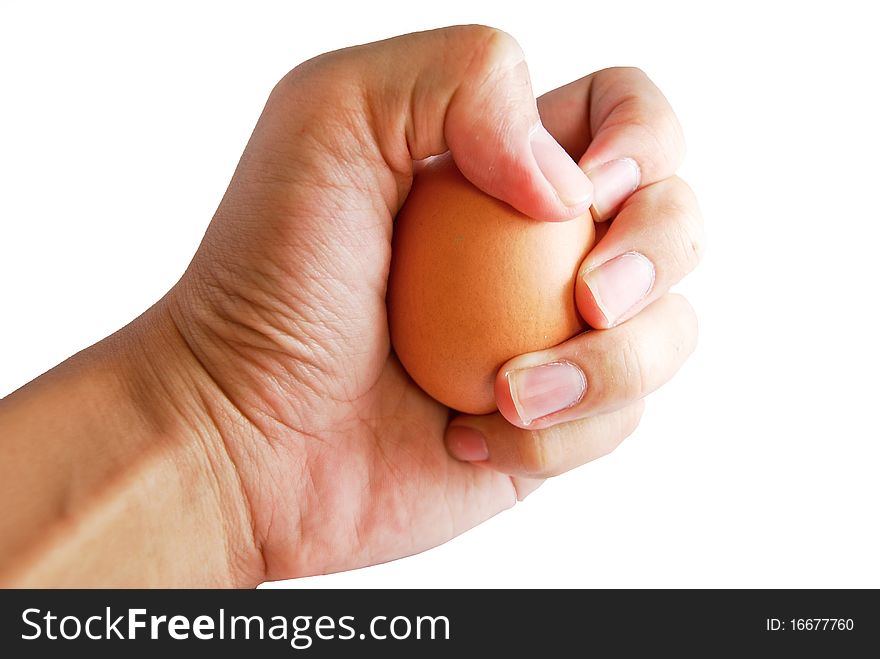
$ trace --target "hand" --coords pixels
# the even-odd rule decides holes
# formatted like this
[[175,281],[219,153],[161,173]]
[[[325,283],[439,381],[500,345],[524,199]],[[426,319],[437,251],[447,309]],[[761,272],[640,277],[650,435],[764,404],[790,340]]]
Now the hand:
[[[415,34],[323,55],[292,70],[273,90],[227,192],[189,269],[168,295],[113,343],[113,350],[136,355],[138,406],[166,436],[173,427],[186,455],[196,455],[199,476],[182,491],[210,490],[230,580],[238,585],[343,570],[386,561],[434,547],[512,505],[547,477],[605,454],[635,428],[641,412],[640,398],[669,378],[694,346],[696,325],[689,306],[666,290],[697,263],[700,218],[690,191],[673,173],[682,155],[681,131],[664,98],[639,70],[604,70],[544,96],[536,107],[522,53],[511,37],[486,27],[468,26]],[[414,161],[448,150],[472,183],[539,220],[556,221],[577,217],[593,204],[609,228],[585,262],[577,289],[578,308],[595,330],[545,352],[517,357],[498,373],[498,414],[456,417],[414,385],[390,350],[384,302],[393,220],[410,187]],[[550,134],[591,174],[593,185]],[[529,372],[526,366],[555,363]]]
[[[240,474],[269,579],[336,571],[393,559],[439,544],[515,503],[516,493],[510,474],[534,479],[558,473],[606,453],[635,427],[641,411],[639,399],[668,378],[694,346],[696,324],[686,303],[665,291],[697,263],[698,215],[689,189],[673,173],[684,151],[678,125],[664,98],[639,70],[604,70],[545,96],[539,104],[543,123],[595,178],[595,204],[606,219],[625,204],[583,267],[596,295],[579,282],[578,301],[582,314],[594,327],[609,327],[653,304],[635,319],[606,331],[589,333],[543,353],[518,357],[506,369],[562,360],[580,367],[589,385],[578,403],[549,418],[542,414],[558,402],[546,393],[530,398],[530,379],[549,382],[558,366],[537,374],[514,369],[525,414],[544,417],[528,426],[516,414],[502,370],[497,391],[502,414],[457,418],[451,426],[480,429],[488,447],[461,449],[461,433],[450,436],[453,454],[486,461],[495,470],[451,459],[442,446],[449,412],[413,385],[389,349],[384,300],[393,219],[411,184],[412,162],[450,149],[460,169],[478,186],[533,216],[561,221],[585,211],[591,191],[570,160],[538,130],[537,164],[530,148],[529,133],[538,118],[522,53],[511,37],[484,27],[462,27],[408,36],[328,54],[294,69],[275,89],[192,268],[172,296],[173,317],[188,344],[241,415],[251,432],[228,431],[230,455]],[[564,387],[567,372],[550,395],[577,397]]]

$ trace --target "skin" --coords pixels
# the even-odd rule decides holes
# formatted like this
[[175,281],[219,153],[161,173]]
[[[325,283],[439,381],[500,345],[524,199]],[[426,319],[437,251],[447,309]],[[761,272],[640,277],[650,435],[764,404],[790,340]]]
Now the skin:
[[[160,302],[122,329],[0,401],[0,579],[5,585],[253,586],[261,581],[333,572],[387,561],[436,546],[516,503],[546,478],[606,454],[635,428],[641,412],[641,398],[671,376],[694,346],[697,326],[688,303],[666,291],[695,265],[699,255],[699,213],[689,189],[673,173],[683,153],[680,129],[665,100],[643,73],[632,69],[604,70],[550,93],[535,105],[522,52],[510,36],[483,26],[467,26],[411,35],[323,55],[292,70],[274,89],[206,235],[186,274]],[[518,420],[499,372],[498,413],[481,417],[455,416],[412,383],[390,349],[384,303],[393,219],[409,188],[415,161],[450,150],[463,173],[481,189],[546,222],[567,220],[587,211],[591,198],[567,206],[532,158],[528,140],[540,113],[543,124],[584,170],[619,157],[633,158],[641,168],[640,188],[603,219],[602,239],[583,264],[586,269],[628,249],[648,254],[657,270],[655,286],[622,322],[605,319],[582,280],[576,285],[579,310],[595,329],[541,355],[518,356],[512,367],[550,358],[570,360],[587,373],[591,387],[579,405],[525,427]],[[490,458],[476,463],[455,459],[443,442],[451,420],[484,431]]]

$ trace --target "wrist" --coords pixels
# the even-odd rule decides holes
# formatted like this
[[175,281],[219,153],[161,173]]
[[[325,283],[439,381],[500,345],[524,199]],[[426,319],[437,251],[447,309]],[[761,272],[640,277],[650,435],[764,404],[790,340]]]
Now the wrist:
[[230,401],[187,344],[167,307],[172,292],[130,326],[131,336],[121,337],[121,355],[126,400],[138,419],[146,439],[136,451],[145,456],[151,451],[151,444],[165,444],[160,459],[177,491],[166,509],[179,547],[175,552],[195,569],[196,585],[215,585],[229,587],[254,587],[265,579],[265,568],[259,544],[255,537],[251,506],[241,480],[238,464],[234,461],[227,442],[243,442],[252,430],[250,423]]
[[0,441],[6,458],[0,466],[0,493],[5,511],[0,527],[0,579],[13,585],[118,586],[253,586],[262,579],[262,558],[254,542],[247,502],[225,448],[222,429],[212,420],[229,417],[235,411],[224,406],[222,396],[187,348],[160,302],[129,326],[73,357],[0,402]]

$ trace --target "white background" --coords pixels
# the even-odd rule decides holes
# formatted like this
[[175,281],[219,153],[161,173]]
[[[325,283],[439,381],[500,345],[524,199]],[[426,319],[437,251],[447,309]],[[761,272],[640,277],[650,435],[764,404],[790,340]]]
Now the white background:
[[707,223],[709,247],[703,267],[678,288],[691,299],[701,319],[701,346],[674,381],[649,398],[643,425],[616,453],[545,484],[527,502],[435,550],[387,565],[284,584],[292,586],[507,587],[880,587],[878,385],[878,154],[880,150],[876,22],[867,14],[869,3],[737,3],[721,10],[715,3],[591,2],[469,2],[252,3],[105,3],[3,2],[0,9],[0,393],[4,395],[131,320],[174,284],[194,252],[274,82],[297,63],[323,51],[416,30],[463,22],[488,23],[514,34],[527,54],[536,91],[542,92],[607,65],[636,65],[646,70],[677,108],[690,148],[682,174],[698,192]]

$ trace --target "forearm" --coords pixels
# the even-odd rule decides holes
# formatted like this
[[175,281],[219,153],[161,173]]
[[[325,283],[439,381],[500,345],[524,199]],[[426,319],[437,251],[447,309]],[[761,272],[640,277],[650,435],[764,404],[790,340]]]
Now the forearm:
[[159,305],[121,331],[82,352],[0,401],[0,583],[15,586],[252,586],[260,579],[259,552],[254,550],[248,510],[214,417],[235,412],[223,409],[223,398],[195,361]]

